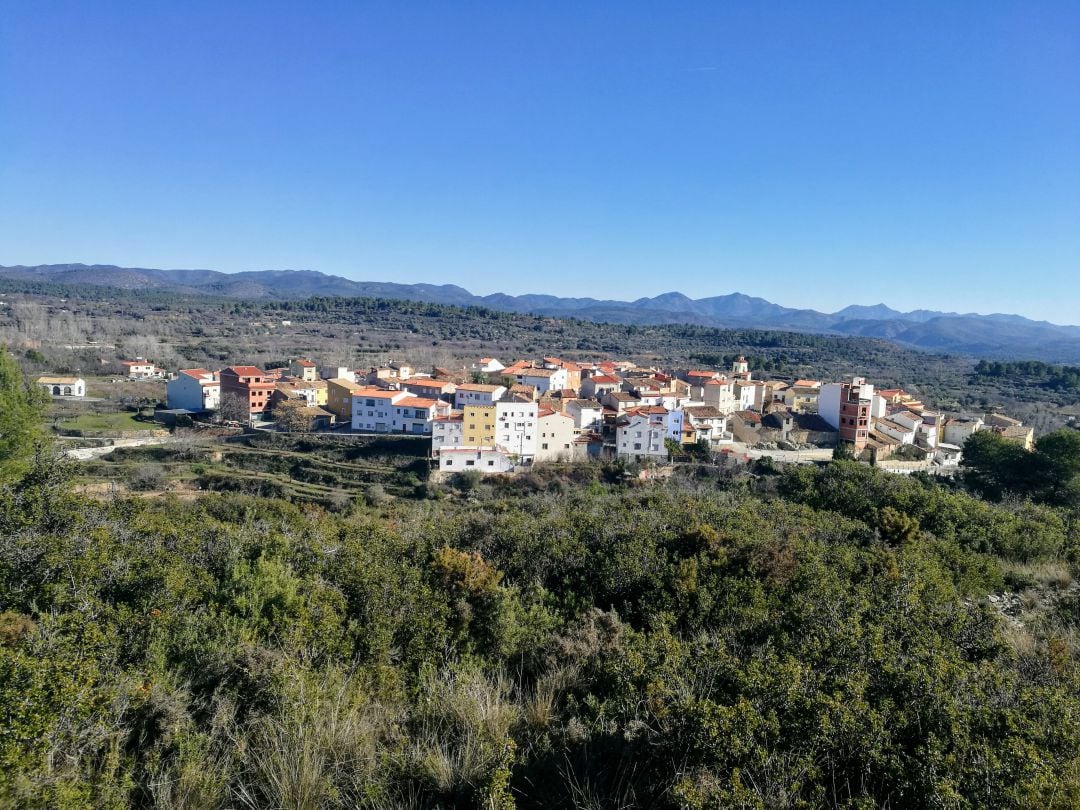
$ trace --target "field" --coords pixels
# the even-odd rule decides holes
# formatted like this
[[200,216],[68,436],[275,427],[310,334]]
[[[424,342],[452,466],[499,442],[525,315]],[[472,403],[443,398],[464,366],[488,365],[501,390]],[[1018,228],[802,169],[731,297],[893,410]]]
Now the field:
[[158,446],[119,448],[100,459],[79,466],[79,487],[89,493],[124,490],[148,494],[228,491],[315,503],[336,510],[347,506],[359,497],[381,497],[381,493],[404,497],[427,497],[426,480],[428,475],[427,442],[409,437],[314,436],[299,438],[273,434],[253,434],[222,440],[192,437]]
[[135,431],[153,429],[159,426],[137,419],[134,413],[123,411],[114,413],[106,413],[88,412],[77,417],[60,422],[57,427],[62,431],[75,430],[79,431],[112,432]]

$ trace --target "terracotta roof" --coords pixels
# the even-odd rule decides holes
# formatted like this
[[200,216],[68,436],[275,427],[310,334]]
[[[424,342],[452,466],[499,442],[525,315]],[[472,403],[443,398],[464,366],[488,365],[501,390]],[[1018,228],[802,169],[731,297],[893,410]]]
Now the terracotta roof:
[[505,387],[498,385],[468,384],[457,385],[457,391],[488,393],[493,393]]
[[317,366],[315,363],[309,360],[305,359],[299,359],[293,362],[297,365],[304,368],[309,368]]
[[558,369],[527,368],[519,371],[515,372],[515,376],[530,377],[550,377],[557,373]]
[[266,373],[256,367],[248,365],[249,366],[233,366],[223,369],[221,373],[230,372],[238,376],[265,376]]
[[418,408],[431,408],[447,404],[435,399],[416,397],[407,397],[393,404],[400,406]]
[[212,372],[206,369],[200,368],[194,368],[190,369],[181,369],[177,373],[193,377],[199,379],[212,375]]
[[719,418],[725,415],[713,406],[690,406],[684,408],[684,412],[695,418]]
[[403,383],[402,387],[407,389],[411,386],[434,388],[438,388],[445,391],[448,387],[455,387],[454,382],[447,380],[440,380],[428,377],[414,377]]
[[621,384],[621,380],[615,377],[608,375],[600,375],[589,378],[595,384],[600,384],[604,385],[611,384]]
[[373,387],[360,387],[353,391],[354,395],[368,398],[381,399],[391,399],[404,393],[397,389],[384,389]]
[[541,409],[538,413],[538,418],[544,418],[552,416],[557,416],[573,420],[571,416],[563,412],[549,409]]
[[812,388],[816,388],[821,386],[821,381],[800,379],[793,382],[793,387]]
[[762,415],[754,411],[744,410],[736,411],[734,415],[746,424],[755,425],[760,425],[762,420]]

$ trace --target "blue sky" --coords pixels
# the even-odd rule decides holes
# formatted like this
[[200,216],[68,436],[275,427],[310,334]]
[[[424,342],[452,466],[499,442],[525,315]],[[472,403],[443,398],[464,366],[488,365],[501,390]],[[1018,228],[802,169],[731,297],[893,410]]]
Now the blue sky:
[[1080,3],[960,3],[383,3],[59,2],[5,0],[0,18],[0,264],[70,262],[236,270],[315,269],[359,279],[460,284],[475,292],[536,292],[630,299],[677,289],[696,298],[739,291],[785,304],[832,311],[851,302],[978,312],[1009,311],[1059,322],[1080,323]]

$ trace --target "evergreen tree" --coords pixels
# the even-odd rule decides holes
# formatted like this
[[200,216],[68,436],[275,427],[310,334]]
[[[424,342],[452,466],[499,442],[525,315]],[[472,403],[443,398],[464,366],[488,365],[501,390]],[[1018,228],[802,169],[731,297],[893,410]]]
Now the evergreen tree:
[[0,350],[0,479],[9,479],[24,471],[37,446],[43,441],[43,418],[48,396],[38,386],[28,383],[17,360],[3,346]]

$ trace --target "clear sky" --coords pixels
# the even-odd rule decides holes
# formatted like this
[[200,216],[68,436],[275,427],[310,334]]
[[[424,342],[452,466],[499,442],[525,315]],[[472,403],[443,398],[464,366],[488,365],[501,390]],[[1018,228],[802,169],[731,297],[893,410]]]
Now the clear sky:
[[0,0],[0,264],[76,262],[225,270],[314,269],[358,279],[461,284],[474,292],[536,292],[630,299],[676,289],[696,298],[739,291],[785,304],[832,311],[851,302],[978,312],[1004,311],[1080,324],[1080,2],[835,3],[437,2],[205,2]]

